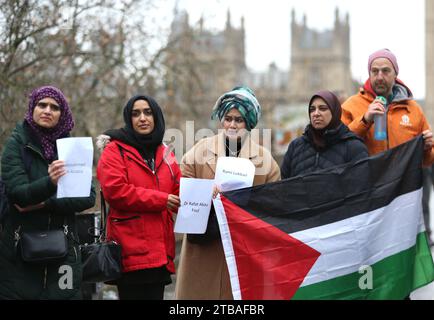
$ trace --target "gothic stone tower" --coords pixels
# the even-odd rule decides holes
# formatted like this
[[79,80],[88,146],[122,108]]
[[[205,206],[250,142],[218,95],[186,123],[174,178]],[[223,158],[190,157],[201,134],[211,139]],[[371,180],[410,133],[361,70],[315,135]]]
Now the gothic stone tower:
[[216,122],[210,120],[210,114],[212,107],[219,96],[237,85],[242,84],[247,70],[245,59],[245,39],[244,18],[241,18],[241,27],[234,27],[229,10],[228,9],[226,23],[223,30],[215,32],[204,27],[204,19],[202,18],[195,24],[189,23],[189,14],[185,11],[180,12],[175,8],[174,17],[169,38],[170,47],[165,54],[165,63],[167,67],[165,78],[165,82],[168,99],[168,105],[173,119],[168,119],[174,123],[181,117],[195,120],[196,125],[200,128],[208,127]]
[[434,0],[426,0],[425,3],[426,27],[426,88],[425,109],[424,111],[429,122],[432,128],[434,125]]
[[353,94],[355,91],[351,74],[350,63],[350,34],[349,17],[347,13],[344,21],[340,20],[338,8],[335,9],[335,18],[334,29],[321,32],[309,29],[306,24],[306,16],[304,16],[302,24],[298,24],[295,20],[295,11],[292,9],[291,36],[292,34],[291,55],[291,59],[288,90],[291,102],[304,102],[315,92],[322,89],[328,89],[344,96]]
[[188,54],[192,63],[196,69],[195,73],[200,79],[203,93],[216,99],[222,93],[241,83],[246,72],[245,53],[245,39],[244,18],[241,18],[241,25],[238,29],[232,24],[230,11],[228,9],[225,29],[218,32],[213,32],[204,28],[204,20],[202,17],[195,26],[190,26],[187,12],[177,13],[172,24],[171,39],[183,34],[182,41],[177,43],[177,47],[183,47],[182,53],[176,50],[176,54]]

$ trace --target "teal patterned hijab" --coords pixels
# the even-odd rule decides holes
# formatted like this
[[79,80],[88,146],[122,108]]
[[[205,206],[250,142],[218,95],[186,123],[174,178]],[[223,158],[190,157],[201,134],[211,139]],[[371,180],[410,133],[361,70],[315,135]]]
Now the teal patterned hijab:
[[246,124],[246,128],[249,132],[256,126],[261,116],[261,107],[255,96],[254,92],[250,88],[246,87],[236,87],[231,91],[226,93],[221,96],[217,101],[214,107],[212,112],[211,119],[215,119],[217,116],[220,121],[222,121],[224,117],[230,110],[234,108],[238,110],[243,118]]

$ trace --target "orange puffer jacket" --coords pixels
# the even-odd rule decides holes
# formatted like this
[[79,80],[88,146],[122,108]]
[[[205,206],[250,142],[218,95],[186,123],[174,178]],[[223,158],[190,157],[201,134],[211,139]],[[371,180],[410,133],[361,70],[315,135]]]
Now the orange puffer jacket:
[[[366,124],[362,119],[367,110],[369,105],[374,101],[375,97],[368,80],[364,87],[360,89],[359,93],[349,98],[342,106],[342,120],[350,129],[364,140],[370,155],[374,155],[399,145],[408,141],[421,134],[426,130],[431,129],[423,113],[422,109],[412,98],[410,90],[401,82],[397,81],[395,90],[396,94],[387,111],[387,139],[383,141],[378,141],[374,139],[374,126],[371,124]],[[425,151],[424,161],[424,165],[427,166],[434,164],[434,147],[429,150]]]

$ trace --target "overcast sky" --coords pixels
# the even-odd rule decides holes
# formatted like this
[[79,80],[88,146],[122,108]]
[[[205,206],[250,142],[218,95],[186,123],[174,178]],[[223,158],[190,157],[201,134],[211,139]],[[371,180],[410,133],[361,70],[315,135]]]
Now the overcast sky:
[[186,9],[190,15],[190,24],[196,23],[202,14],[205,18],[205,27],[216,31],[224,29],[227,9],[231,9],[232,23],[235,27],[239,27],[241,15],[245,17],[246,39],[246,54],[247,64],[250,69],[257,71],[265,71],[269,64],[274,61],[282,69],[288,70],[290,62],[290,24],[292,7],[296,12],[296,20],[301,24],[303,13],[307,15],[307,27],[321,31],[334,28],[335,7],[339,8],[342,20],[348,11],[350,17],[351,39],[351,54],[352,74],[355,79],[362,82],[368,78],[367,61],[369,54],[378,49],[389,48],[397,55],[400,72],[399,76],[411,89],[416,98],[420,99],[425,97],[425,19],[425,9],[424,0],[271,0],[179,0],[179,9]]

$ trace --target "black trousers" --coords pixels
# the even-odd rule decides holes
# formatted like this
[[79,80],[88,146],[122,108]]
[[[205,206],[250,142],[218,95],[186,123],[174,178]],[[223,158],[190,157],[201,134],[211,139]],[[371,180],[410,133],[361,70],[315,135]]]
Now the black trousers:
[[150,284],[119,284],[117,285],[119,297],[120,300],[163,300],[164,296],[164,292],[165,284],[163,283],[154,283]]

